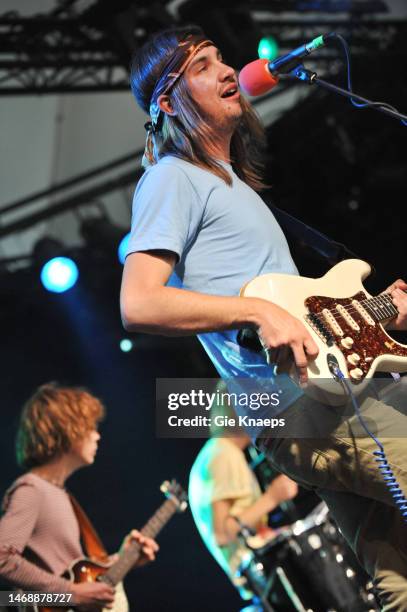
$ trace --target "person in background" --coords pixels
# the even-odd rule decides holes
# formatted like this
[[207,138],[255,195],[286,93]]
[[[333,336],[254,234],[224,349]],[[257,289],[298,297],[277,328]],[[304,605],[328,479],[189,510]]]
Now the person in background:
[[[229,418],[236,417],[233,410],[227,403],[211,407],[211,436],[202,447],[191,468],[189,483],[189,502],[196,526],[209,551],[229,577],[238,590],[242,598],[246,600],[253,598],[253,594],[247,587],[245,578],[238,575],[239,565],[251,554],[239,535],[243,527],[257,532],[264,541],[274,536],[272,530],[267,527],[268,515],[283,502],[293,499],[298,494],[298,485],[285,475],[278,475],[262,493],[258,482],[246,459],[244,451],[252,443],[249,437],[241,427],[223,427],[214,425],[215,414],[221,414]],[[220,382],[217,387],[218,391],[226,390],[224,383]]]
[[[93,582],[74,584],[60,576],[73,561],[85,556],[81,543],[79,523],[69,495],[65,487],[66,481],[76,470],[90,465],[94,462],[100,436],[97,427],[104,414],[104,408],[101,402],[87,391],[77,388],[59,387],[54,384],[45,384],[37,389],[22,410],[17,437],[17,462],[28,470],[12,484],[5,495],[2,508],[4,513],[0,520],[0,576],[17,587],[49,593],[72,593],[72,602],[80,610],[92,606],[112,608],[116,591],[111,586],[102,582]],[[134,530],[123,541],[122,548],[126,549],[131,541],[136,540],[142,548],[141,564],[154,559],[158,548],[155,541]]]

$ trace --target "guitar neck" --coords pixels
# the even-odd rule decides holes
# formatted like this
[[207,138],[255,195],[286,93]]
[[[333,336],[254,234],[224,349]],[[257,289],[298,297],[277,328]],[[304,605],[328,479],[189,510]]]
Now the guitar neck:
[[[138,560],[141,554],[141,547],[137,542],[133,541],[126,550],[121,553],[119,558],[106,572],[101,578],[102,581],[114,586],[118,583],[123,580],[125,576]],[[159,533],[177,510],[177,506],[172,499],[167,499],[154,514],[141,530],[143,535],[153,538]]]
[[392,298],[390,294],[385,293],[361,302],[361,303],[369,313],[373,319],[379,322],[395,318],[398,314],[398,310],[394,304]]

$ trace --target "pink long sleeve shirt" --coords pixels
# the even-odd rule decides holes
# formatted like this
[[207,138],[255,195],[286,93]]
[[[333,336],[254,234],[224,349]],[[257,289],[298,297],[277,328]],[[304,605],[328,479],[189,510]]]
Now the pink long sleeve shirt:
[[70,583],[60,576],[74,560],[84,556],[80,541],[80,529],[68,493],[63,489],[32,473],[26,473],[15,481],[6,493],[3,502],[3,515],[0,519],[0,575],[13,584],[28,590],[36,590],[55,593],[70,592]]

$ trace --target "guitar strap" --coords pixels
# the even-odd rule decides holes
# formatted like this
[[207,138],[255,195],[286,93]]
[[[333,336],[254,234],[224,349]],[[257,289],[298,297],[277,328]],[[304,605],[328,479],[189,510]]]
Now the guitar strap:
[[69,493],[70,500],[72,504],[79,525],[81,538],[82,539],[85,551],[88,556],[100,562],[106,562],[108,558],[108,554],[103,545],[100,538],[87,515],[73,495]]
[[[274,205],[269,199],[264,198],[267,204],[286,236],[296,240],[298,244],[309,247],[332,266],[346,259],[352,258],[359,259],[363,259],[352,251],[345,245],[335,241],[319,231]],[[258,334],[252,329],[247,328],[239,330],[237,337],[237,342],[242,346],[257,352],[261,352],[263,348],[259,340]],[[374,269],[372,265],[372,273]]]
[[352,251],[345,245],[333,240],[321,232],[312,227],[267,201],[269,207],[286,234],[290,234],[298,241],[306,245],[315,251],[324,258],[327,259],[330,265],[334,265],[345,259],[351,258],[364,259]]

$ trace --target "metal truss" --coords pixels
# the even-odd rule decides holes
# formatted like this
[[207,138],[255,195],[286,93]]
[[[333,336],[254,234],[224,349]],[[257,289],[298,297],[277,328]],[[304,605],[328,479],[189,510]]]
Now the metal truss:
[[0,95],[109,91],[128,90],[128,70],[132,51],[142,43],[150,32],[167,26],[174,21],[165,6],[166,0],[122,0],[115,2],[108,0],[96,0],[81,11],[83,3],[76,0],[59,0],[55,9],[49,13],[24,17],[13,11],[0,16]]
[[80,17],[68,18],[40,16],[32,18],[24,18],[11,14],[0,16],[0,94],[5,95],[71,92],[78,92],[128,90],[128,77],[124,57],[104,32],[88,25],[82,21]]
[[[367,69],[374,62],[381,61],[384,55],[392,62],[399,62],[401,67],[407,64],[407,49],[403,42],[407,36],[407,21],[401,20],[331,20],[300,20],[280,21],[267,18],[262,23],[262,30],[265,35],[274,37],[279,43],[281,54],[286,53],[318,35],[333,32],[339,34],[348,42],[352,61],[357,58],[364,62]],[[338,43],[333,41],[306,60],[307,66],[318,71],[321,75],[332,76],[341,71],[344,60],[343,50]]]
[[[0,16],[0,95],[36,94],[111,91],[128,91],[128,68],[132,50],[141,44],[150,33],[171,23],[179,23],[183,20],[169,14],[167,7],[168,0],[124,0],[114,3],[109,0],[96,0],[80,12],[84,4],[77,0],[59,0],[55,9],[48,14],[24,17],[13,11]],[[351,36],[356,52],[372,51],[380,45],[381,50],[390,46],[395,33],[406,22],[386,21],[384,0],[319,0],[320,7],[316,10],[316,1],[302,0],[246,0],[243,4],[246,11],[252,16],[254,26],[259,35],[272,34],[279,40],[281,51],[295,47],[314,35],[334,29],[345,36]],[[320,15],[311,21],[304,14],[311,7]],[[189,13],[198,24],[202,16],[201,5],[198,1],[198,13]],[[342,14],[337,21],[332,14],[337,9],[348,12],[347,20]],[[330,60],[333,56],[324,57],[324,51],[314,61]],[[184,0],[179,6],[195,5],[194,0]],[[376,11],[382,11],[380,19],[370,18]],[[287,13],[279,13],[286,10],[295,12],[287,20]],[[222,13],[222,7],[210,0],[208,6],[216,5]],[[242,3],[237,0],[236,7],[240,10]],[[233,33],[239,41],[239,31]]]

